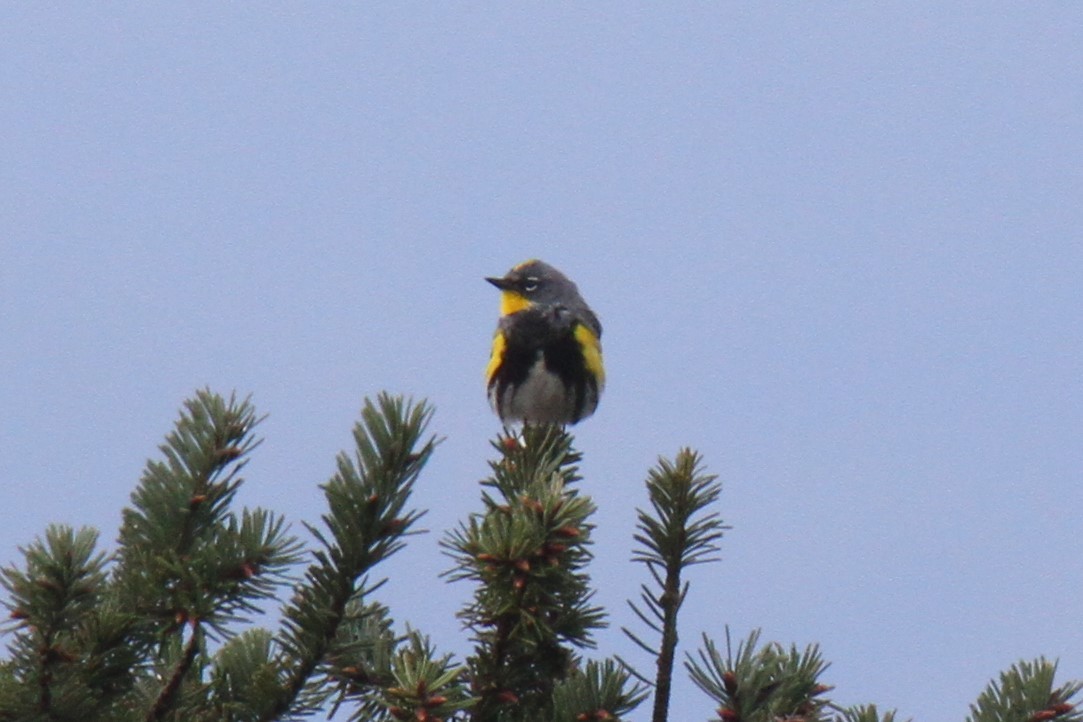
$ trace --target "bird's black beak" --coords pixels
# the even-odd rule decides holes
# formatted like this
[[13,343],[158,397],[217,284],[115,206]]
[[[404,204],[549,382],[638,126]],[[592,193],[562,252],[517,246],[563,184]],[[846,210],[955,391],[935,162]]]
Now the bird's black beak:
[[485,280],[501,290],[508,290],[512,288],[513,282],[507,278],[499,277],[486,277]]

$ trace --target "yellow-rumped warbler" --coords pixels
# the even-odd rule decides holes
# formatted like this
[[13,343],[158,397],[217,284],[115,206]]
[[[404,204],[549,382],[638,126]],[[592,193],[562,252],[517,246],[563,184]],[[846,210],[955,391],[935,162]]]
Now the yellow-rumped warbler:
[[580,295],[575,284],[557,269],[539,260],[529,260],[514,267],[503,277],[484,279],[501,290],[500,318],[494,338],[486,375],[489,402],[503,422],[518,420],[540,423],[573,424],[594,413],[604,386],[605,378],[600,341],[602,330],[598,319]]

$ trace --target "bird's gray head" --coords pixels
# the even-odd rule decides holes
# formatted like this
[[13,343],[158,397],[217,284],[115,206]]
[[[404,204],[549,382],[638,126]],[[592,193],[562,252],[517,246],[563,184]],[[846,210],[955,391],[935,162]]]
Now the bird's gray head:
[[497,278],[491,277],[484,279],[504,292],[507,301],[513,301],[518,299],[507,298],[508,294],[520,297],[526,302],[523,306],[536,304],[549,305],[564,305],[570,307],[586,306],[575,284],[556,268],[540,260],[532,259],[515,266],[502,277]]

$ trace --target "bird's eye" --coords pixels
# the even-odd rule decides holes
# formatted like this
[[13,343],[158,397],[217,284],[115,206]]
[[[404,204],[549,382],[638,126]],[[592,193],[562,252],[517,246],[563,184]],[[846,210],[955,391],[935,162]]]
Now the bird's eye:
[[525,292],[532,292],[537,290],[539,281],[537,277],[530,276],[525,278],[522,287]]

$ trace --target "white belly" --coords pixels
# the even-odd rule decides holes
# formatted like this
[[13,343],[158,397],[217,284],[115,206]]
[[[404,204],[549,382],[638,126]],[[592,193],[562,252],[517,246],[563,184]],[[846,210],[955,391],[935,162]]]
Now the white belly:
[[565,387],[559,376],[546,370],[543,359],[538,358],[528,375],[527,380],[514,389],[510,388],[505,389],[502,401],[503,415],[506,420],[516,419],[540,423],[568,423],[573,417],[575,405],[574,392]]

